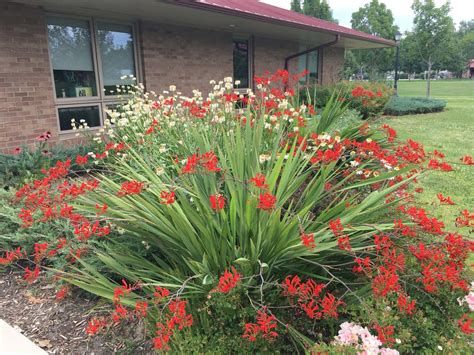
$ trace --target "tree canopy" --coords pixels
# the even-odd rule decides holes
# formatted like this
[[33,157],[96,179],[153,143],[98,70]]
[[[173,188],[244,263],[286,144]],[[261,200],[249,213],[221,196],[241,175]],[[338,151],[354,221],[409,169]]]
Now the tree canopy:
[[[394,22],[394,18],[391,10],[387,8],[385,4],[377,0],[373,0],[368,4],[366,4],[357,11],[352,14],[351,24],[353,29],[372,34],[373,35],[389,39],[393,39],[398,29]],[[370,79],[377,79],[385,72],[394,68],[394,49],[390,48],[380,48],[382,49],[362,50],[354,51],[355,59],[359,67],[363,66]]]
[[329,21],[337,23],[337,20],[333,18],[333,13],[327,1],[328,0],[292,0],[291,5],[291,10],[310,16]]

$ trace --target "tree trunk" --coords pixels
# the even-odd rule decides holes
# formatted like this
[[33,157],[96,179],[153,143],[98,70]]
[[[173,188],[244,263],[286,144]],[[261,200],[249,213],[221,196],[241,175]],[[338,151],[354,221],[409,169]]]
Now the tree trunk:
[[430,89],[431,73],[432,63],[430,58],[428,61],[428,73],[427,82],[426,93],[426,97],[429,98],[430,96]]

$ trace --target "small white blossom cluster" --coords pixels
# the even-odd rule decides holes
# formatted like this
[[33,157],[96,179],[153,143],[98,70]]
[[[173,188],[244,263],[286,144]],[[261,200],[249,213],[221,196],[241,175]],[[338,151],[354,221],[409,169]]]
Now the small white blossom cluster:
[[469,293],[465,297],[457,299],[460,306],[464,305],[464,303],[467,303],[468,306],[470,311],[474,311],[474,281],[470,283],[472,284],[471,285]]
[[339,345],[348,346],[352,346],[359,350],[358,354],[365,355],[398,355],[399,351],[388,348],[381,348],[382,344],[380,340],[376,336],[372,335],[367,328],[350,322],[345,322],[341,324],[338,334],[335,338],[335,343]]

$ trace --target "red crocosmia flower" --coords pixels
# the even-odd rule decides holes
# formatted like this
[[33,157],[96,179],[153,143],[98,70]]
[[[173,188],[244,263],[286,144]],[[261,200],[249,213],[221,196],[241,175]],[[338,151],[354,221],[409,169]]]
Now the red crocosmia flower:
[[8,265],[12,263],[14,261],[22,257],[23,255],[19,246],[18,248],[12,251],[6,251],[5,256],[6,257],[0,257],[0,265]]
[[458,320],[458,324],[462,332],[468,335],[471,335],[473,332],[474,334],[474,328],[470,325],[472,325],[472,320],[469,316],[467,313],[463,315],[461,319]]
[[338,318],[338,308],[339,306],[344,304],[344,302],[340,300],[337,300],[333,294],[327,293],[321,302],[321,306],[323,315],[328,318]]
[[23,277],[25,280],[26,281],[31,284],[32,283],[38,278],[40,270],[39,266],[36,266],[34,270],[30,270],[29,267],[26,267],[24,271],[24,275]]
[[211,151],[204,153],[200,158],[200,162],[203,167],[209,172],[218,172],[222,170],[217,166],[218,162],[218,158],[217,157],[212,151]]
[[94,318],[90,320],[85,330],[88,335],[94,335],[107,326],[107,322],[103,319],[99,318]]
[[466,209],[464,209],[461,214],[461,216],[457,217],[455,222],[456,226],[461,227],[468,227],[474,225],[474,223],[470,221],[474,220],[474,214],[470,214],[470,212]]
[[120,191],[116,194],[121,197],[128,195],[139,194],[141,193],[144,187],[144,182],[133,181],[130,181],[122,183]]
[[257,206],[257,208],[264,210],[270,210],[274,208],[276,203],[276,197],[271,194],[267,192],[263,193],[265,194],[260,194],[259,198],[259,202]]
[[89,159],[88,155],[83,156],[79,155],[77,155],[76,158],[76,164],[80,166],[84,165],[88,163],[88,157]]
[[383,327],[378,324],[377,324],[373,327],[377,332],[377,337],[382,343],[382,344],[390,346],[394,344],[395,343],[395,339],[390,336],[394,334],[394,326],[391,326],[391,325]]
[[133,289],[133,287],[129,285],[128,285],[126,281],[122,279],[122,286],[119,286],[114,289],[114,291],[113,302],[116,303],[120,302],[120,298],[131,292]]
[[22,152],[22,148],[18,147],[14,149],[13,154],[16,155],[20,154]]
[[273,330],[277,328],[276,316],[270,315],[265,312],[265,310],[259,310],[257,313],[257,323],[246,323],[245,326],[244,333],[242,337],[252,342],[256,341],[257,338],[260,334],[262,338],[267,339],[271,339],[277,337],[278,333]]
[[413,301],[409,302],[407,297],[404,293],[400,293],[397,300],[397,303],[399,311],[408,315],[412,315],[415,309],[416,304],[416,300],[411,300]]
[[137,301],[135,305],[135,310],[139,317],[146,317],[148,312],[148,303],[145,301]]
[[370,257],[360,258],[356,257],[358,258],[353,259],[356,264],[353,268],[353,272],[356,273],[362,273],[369,274],[369,276],[372,272],[371,262]]
[[107,209],[108,209],[108,205],[104,203],[103,205],[96,204],[95,206],[96,210],[98,210],[97,214],[102,214],[106,213]]
[[466,164],[467,165],[474,165],[474,161],[472,157],[467,155],[465,156],[460,159],[462,163]]
[[238,283],[241,278],[241,276],[236,270],[233,266],[230,273],[228,270],[225,270],[224,274],[220,277],[219,282],[217,288],[218,291],[222,293],[228,293],[237,286]]
[[170,205],[168,204],[173,204],[175,201],[175,192],[173,191],[167,192],[169,191],[163,191],[160,193],[161,203],[161,204]]
[[441,204],[455,205],[453,204],[455,204],[449,196],[445,197],[442,193],[438,193],[437,196]]
[[329,227],[335,236],[337,236],[341,235],[344,230],[344,227],[342,226],[340,218],[335,219],[337,220],[331,220],[329,223]]
[[34,258],[36,263],[38,263],[45,257],[47,249],[48,249],[48,243],[35,243],[34,248]]
[[126,308],[124,308],[122,304],[117,304],[114,312],[112,315],[112,320],[116,323],[121,322],[119,321],[127,317],[128,312]]
[[220,195],[212,195],[209,197],[210,199],[211,208],[214,210],[218,211],[223,209],[225,206],[225,198],[224,196],[219,194]]
[[300,236],[302,244],[306,246],[307,248],[311,250],[315,248],[316,246],[316,244],[314,238],[314,233],[307,234],[303,233],[302,232]]
[[268,184],[266,184],[266,179],[265,175],[261,173],[257,173],[254,177],[250,179],[250,182],[254,184],[256,187],[264,190],[268,189]]
[[181,172],[184,174],[196,173],[196,168],[198,164],[199,160],[199,158],[198,154],[193,154],[193,155],[187,158],[187,161],[185,165],[182,169]]
[[351,251],[352,250],[349,236],[345,235],[338,237],[337,241],[339,249],[347,251]]
[[56,300],[63,300],[68,294],[70,289],[69,286],[63,286],[57,291],[56,296]]
[[156,286],[155,289],[155,291],[153,295],[155,299],[156,304],[157,303],[161,302],[161,300],[169,296],[170,295],[170,291],[168,289],[160,287],[161,286]]

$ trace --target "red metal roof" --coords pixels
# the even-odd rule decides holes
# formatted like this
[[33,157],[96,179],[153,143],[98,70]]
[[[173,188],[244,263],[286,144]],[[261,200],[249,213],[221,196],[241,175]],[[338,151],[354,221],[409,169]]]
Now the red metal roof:
[[261,2],[257,0],[178,0],[178,3],[189,6],[220,12],[274,22],[307,29],[337,34],[344,36],[372,42],[384,44],[388,46],[396,46],[394,41],[375,36],[330,22],[309,16]]

